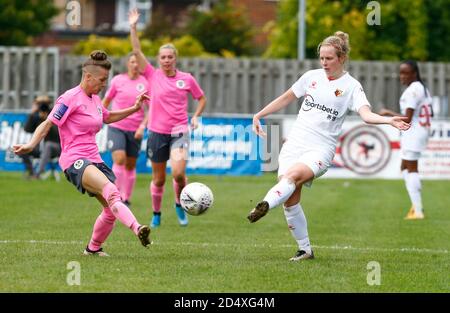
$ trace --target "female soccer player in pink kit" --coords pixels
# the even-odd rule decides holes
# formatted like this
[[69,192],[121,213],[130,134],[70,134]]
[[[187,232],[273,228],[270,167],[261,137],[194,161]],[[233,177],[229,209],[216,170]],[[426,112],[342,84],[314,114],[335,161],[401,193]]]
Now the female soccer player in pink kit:
[[122,203],[119,191],[114,184],[115,177],[112,171],[101,159],[95,139],[96,134],[102,127],[103,123],[112,123],[120,120],[141,109],[142,102],[149,98],[144,94],[139,95],[134,104],[126,109],[110,112],[103,107],[100,98],[97,94],[105,87],[111,63],[107,59],[107,55],[101,51],[93,51],[88,60],[83,63],[82,70],[83,74],[80,85],[67,91],[58,98],[54,107],[48,118],[38,127],[30,141],[25,144],[13,145],[13,151],[17,154],[29,153],[43,139],[53,124],[58,126],[62,151],[60,156],[59,163],[69,181],[76,186],[79,191],[83,193],[87,191],[90,196],[95,197],[103,205],[103,210],[95,222],[92,237],[83,254],[90,255],[108,256],[102,249],[102,245],[113,229],[116,218],[134,232],[145,247],[150,244],[150,228],[139,223],[126,205]]
[[[143,108],[124,119],[109,125],[108,130],[108,147],[112,152],[113,165],[112,169],[116,177],[116,185],[121,193],[121,197],[125,204],[130,205],[129,201],[136,181],[136,163],[140,150],[142,137],[146,126],[145,113],[144,108]],[[103,101],[105,108],[108,108],[112,101],[112,110],[119,110],[127,108],[133,105],[138,95],[148,90],[148,83],[146,78],[139,74],[137,59],[135,53],[130,53],[128,57],[127,66],[127,73],[117,75],[113,78]]]
[[160,212],[166,174],[166,163],[170,158],[173,178],[173,185],[175,197],[175,207],[179,222],[181,226],[186,226],[188,222],[187,216],[181,207],[179,199],[180,194],[187,181],[185,172],[188,154],[189,138],[188,115],[188,96],[189,92],[198,102],[198,107],[191,120],[191,126],[194,130],[198,125],[198,118],[201,114],[206,104],[206,97],[193,76],[188,73],[182,72],[176,69],[176,62],[177,52],[174,46],[170,44],[163,45],[159,50],[158,57],[160,68],[156,69],[147,61],[141,50],[136,30],[136,26],[139,16],[137,10],[132,10],[129,15],[130,32],[133,50],[137,57],[140,72],[149,80],[151,101],[148,126],[149,136],[147,143],[147,154],[152,164],[152,179],[150,190],[152,198],[153,215],[151,226],[157,228],[160,224],[161,212]]

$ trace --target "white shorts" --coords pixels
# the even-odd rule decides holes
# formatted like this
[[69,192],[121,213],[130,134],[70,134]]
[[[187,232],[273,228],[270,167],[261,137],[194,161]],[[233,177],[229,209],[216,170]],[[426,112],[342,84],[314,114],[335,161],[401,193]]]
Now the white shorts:
[[[293,166],[299,163],[303,163],[311,169],[314,174],[314,178],[317,178],[325,174],[331,164],[334,157],[334,153],[330,151],[328,152],[317,150],[303,148],[290,143],[286,142],[281,149],[278,161],[279,163],[278,173],[278,177],[285,175],[288,170]],[[308,187],[312,186],[312,179],[304,184],[304,185]]]
[[401,151],[401,159],[404,160],[412,161],[416,161],[420,158],[421,154],[421,152],[420,151],[402,150]]

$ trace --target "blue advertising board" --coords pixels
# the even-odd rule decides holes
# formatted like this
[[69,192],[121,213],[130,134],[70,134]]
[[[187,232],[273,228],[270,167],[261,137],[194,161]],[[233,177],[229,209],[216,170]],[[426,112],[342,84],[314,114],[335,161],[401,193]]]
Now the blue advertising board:
[[[248,118],[226,118],[204,117],[199,120],[199,127],[190,133],[190,140],[189,157],[187,165],[187,174],[238,175],[261,175],[261,141],[252,131],[252,120]],[[0,113],[0,170],[15,171],[23,171],[23,165],[21,159],[10,151],[12,144],[26,142],[31,138],[31,134],[27,133],[22,129],[27,117],[25,113]],[[100,153],[104,161],[111,166],[112,162],[111,154],[107,149],[107,124],[98,134],[96,138]],[[151,173],[151,165],[146,156],[146,148],[147,134],[144,135],[137,164],[137,173]],[[170,161],[167,169],[170,171]]]

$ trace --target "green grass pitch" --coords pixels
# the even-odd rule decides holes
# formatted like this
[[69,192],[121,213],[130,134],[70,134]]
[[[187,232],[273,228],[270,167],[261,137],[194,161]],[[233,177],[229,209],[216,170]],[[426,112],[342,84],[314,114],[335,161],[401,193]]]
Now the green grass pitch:
[[[204,216],[190,216],[190,225],[184,229],[178,225],[173,204],[173,195],[170,179],[166,184],[162,213],[162,226],[152,231],[153,245],[148,249],[143,248],[132,232],[119,223],[104,246],[111,258],[88,257],[80,255],[91,235],[92,227],[101,207],[96,200],[80,193],[64,179],[59,183],[52,181],[24,181],[20,173],[4,173],[0,174],[0,292],[213,292],[404,292],[450,292],[450,181],[423,181],[423,197],[426,219],[418,221],[406,221],[402,219],[409,208],[409,201],[402,180],[344,180],[318,179],[311,189],[304,188],[301,202],[308,220],[309,233],[316,260],[292,263],[287,260],[296,252],[296,245],[288,230],[282,209],[277,207],[255,224],[250,224],[245,217],[254,204],[261,199],[276,180],[275,174],[267,174],[257,177],[190,176],[189,182],[199,181],[209,185],[216,199],[213,206]],[[147,224],[150,218],[149,175],[139,175],[132,201],[132,209],[140,222]],[[373,261],[379,264],[379,284],[367,284],[373,269],[368,264]],[[67,284],[73,269],[68,264],[79,263],[79,285]]]

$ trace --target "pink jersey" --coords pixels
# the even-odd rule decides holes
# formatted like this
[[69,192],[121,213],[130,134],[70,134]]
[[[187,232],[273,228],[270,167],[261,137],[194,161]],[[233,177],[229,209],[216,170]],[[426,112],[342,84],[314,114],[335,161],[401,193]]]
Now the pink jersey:
[[99,163],[103,162],[100,156],[96,142],[96,135],[102,127],[105,120],[109,115],[109,111],[105,109],[98,95],[87,96],[81,87],[78,86],[67,91],[58,98],[54,107],[48,118],[58,126],[62,151],[59,160],[59,164],[64,171],[73,164],[78,159],[85,158],[95,163]]
[[150,86],[150,96],[151,100],[150,111],[148,122],[148,129],[157,133],[168,134],[184,132],[188,132],[188,92],[192,95],[194,99],[200,99],[204,94],[202,90],[192,75],[188,73],[182,72],[177,70],[174,77],[167,77],[161,69],[156,69],[149,63],[145,69],[143,75],[148,79]]
[[[136,79],[132,79],[131,80],[127,73],[116,75],[111,81],[110,87],[106,93],[105,98],[112,100],[112,110],[121,110],[134,105],[137,96],[143,92],[149,90],[147,79],[141,75]],[[114,127],[126,131],[136,131],[143,120],[145,114],[143,106],[141,110],[137,111],[126,118],[117,122],[109,124]]]

